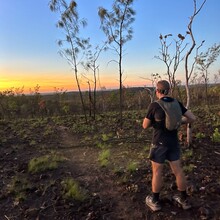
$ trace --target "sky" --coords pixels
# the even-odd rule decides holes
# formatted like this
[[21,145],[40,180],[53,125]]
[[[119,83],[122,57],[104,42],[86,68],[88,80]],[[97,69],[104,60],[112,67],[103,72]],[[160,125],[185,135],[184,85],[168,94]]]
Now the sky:
[[[63,38],[63,34],[61,30],[55,27],[59,17],[58,14],[51,12],[49,8],[49,0],[0,0],[0,91],[4,91],[17,88],[23,88],[25,93],[33,91],[36,86],[40,86],[40,92],[53,92],[56,90],[66,90],[68,91],[77,90],[74,73],[67,61],[58,53],[59,49],[57,41]],[[169,40],[178,39],[177,34],[186,34],[189,19],[193,12],[193,0],[186,0],[182,1],[176,0],[134,0],[133,8],[136,12],[135,21],[132,25],[134,33],[132,40],[127,42],[124,46],[125,52],[122,63],[123,73],[123,85],[127,87],[136,86],[147,86],[151,85],[150,79],[152,73],[159,73],[162,78],[166,80],[166,65],[162,62],[154,57],[159,55],[160,44],[159,35],[165,35],[170,33],[173,35]],[[204,52],[215,43],[220,43],[220,30],[219,26],[220,16],[220,0],[208,0],[196,18],[193,24],[193,28],[195,39],[198,45],[205,39],[204,45],[200,50]],[[112,0],[77,0],[79,17],[85,18],[88,24],[86,28],[80,31],[81,36],[89,37],[93,46],[102,45],[106,38],[100,27],[100,21],[97,11],[100,6],[105,8],[111,11]],[[113,50],[102,52],[97,62],[99,66],[99,88],[104,87],[108,89],[118,88],[119,84],[119,76],[117,63],[109,61],[118,59]],[[88,87],[87,81],[92,78],[92,73],[85,70],[79,65],[79,75],[82,89],[87,91]],[[211,81],[214,75],[220,70],[220,58],[209,68],[210,76]],[[184,63],[181,63],[177,72],[176,77],[184,83]],[[198,8],[203,0],[197,0]],[[188,37],[185,43],[191,43]]]

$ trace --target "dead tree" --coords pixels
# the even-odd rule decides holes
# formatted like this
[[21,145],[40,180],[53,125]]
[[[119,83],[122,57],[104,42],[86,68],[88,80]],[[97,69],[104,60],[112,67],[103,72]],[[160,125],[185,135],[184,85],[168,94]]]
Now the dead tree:
[[[199,8],[197,6],[197,0],[193,0],[194,4],[194,9],[193,14],[190,18],[190,21],[189,21],[187,33],[188,33],[191,39],[191,45],[185,57],[185,85],[187,100],[186,106],[189,110],[190,106],[190,95],[189,82],[193,72],[195,65],[195,61],[196,63],[195,59],[192,64],[190,68],[189,63],[189,59],[194,49],[195,49],[196,43],[194,36],[193,30],[192,26],[195,18],[201,10],[203,7],[206,1],[206,0],[203,1]],[[187,127],[187,144],[189,147],[192,141],[192,133],[191,124],[188,124]]]
[[170,51],[170,47],[171,47],[173,42],[168,42],[167,39],[173,35],[171,34],[164,35],[160,34],[159,39],[160,39],[161,47],[159,52],[160,54],[159,56],[155,56],[155,58],[161,60],[166,66],[166,74],[168,77],[171,89],[171,96],[176,86],[176,73],[178,68],[181,61],[183,61],[184,57],[182,56],[181,55],[185,49],[187,45],[186,43],[184,46],[182,45],[184,41],[187,34],[187,32],[185,36],[178,34],[178,38],[180,39],[176,40],[174,38],[175,45],[174,50],[174,54],[172,55]]

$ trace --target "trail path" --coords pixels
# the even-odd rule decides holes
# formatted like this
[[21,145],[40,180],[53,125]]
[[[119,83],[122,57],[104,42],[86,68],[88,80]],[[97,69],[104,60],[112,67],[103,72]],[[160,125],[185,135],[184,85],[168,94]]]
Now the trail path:
[[[100,167],[100,164],[98,160],[98,157],[101,150],[99,148],[86,146],[80,147],[79,139],[75,135],[71,134],[66,128],[60,130],[61,132],[62,140],[64,148],[63,153],[69,160],[71,167],[71,173],[74,179],[76,179],[83,184],[86,189],[88,189],[90,194],[99,199],[100,207],[96,207],[99,211],[104,213],[102,217],[105,219],[145,219],[145,215],[143,211],[144,202],[135,201],[134,197],[126,192],[125,185],[120,184],[112,173],[108,169]],[[91,219],[93,219],[92,216],[97,214],[91,212]]]

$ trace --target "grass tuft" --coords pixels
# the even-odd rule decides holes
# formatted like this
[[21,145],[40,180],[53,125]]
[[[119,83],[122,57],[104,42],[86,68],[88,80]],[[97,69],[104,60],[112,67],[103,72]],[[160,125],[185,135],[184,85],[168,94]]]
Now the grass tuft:
[[28,166],[28,170],[30,173],[34,173],[43,172],[43,171],[56,169],[58,166],[58,162],[62,162],[64,159],[65,158],[59,155],[53,154],[51,155],[47,155],[40,157],[31,159],[29,162]]
[[127,166],[127,168],[128,172],[133,173],[138,169],[137,163],[133,161],[134,162],[130,162]]
[[98,160],[99,158],[100,163],[102,167],[106,167],[108,165],[110,156],[110,150],[108,149],[104,149],[100,154]]
[[212,136],[212,141],[215,142],[219,143],[220,141],[220,134],[218,128],[215,128],[214,132]]
[[64,197],[70,199],[74,199],[78,201],[84,201],[87,197],[87,196],[85,192],[74,179],[70,178],[68,178],[61,182],[61,183],[63,187],[64,193]]
[[15,197],[15,201],[17,202],[24,201],[26,198],[26,191],[30,188],[30,184],[27,179],[26,177],[22,176],[14,176],[11,181],[8,185],[7,188],[8,188],[8,192],[13,194]]

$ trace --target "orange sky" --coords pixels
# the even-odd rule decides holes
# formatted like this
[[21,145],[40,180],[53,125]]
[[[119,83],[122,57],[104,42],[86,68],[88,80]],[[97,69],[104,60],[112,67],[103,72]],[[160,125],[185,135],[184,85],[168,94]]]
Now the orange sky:
[[[61,89],[69,91],[78,91],[76,81],[73,74],[69,73],[60,75],[62,74],[55,74],[42,75],[32,74],[27,75],[17,74],[11,74],[8,78],[6,73],[2,78],[1,76],[0,91],[5,91],[11,89],[24,88],[24,93],[29,95],[30,89],[34,92],[34,88],[38,85],[40,86],[40,93],[51,92],[55,92],[55,87],[60,90]],[[99,83],[97,81],[97,89],[100,89],[100,86],[109,89],[119,88],[119,82],[117,74],[116,76],[102,76]],[[146,85],[147,80],[142,79],[133,81],[131,80],[124,80],[124,86],[142,86]],[[87,80],[81,80],[81,90],[88,90],[88,85]],[[90,82],[91,88],[93,88],[93,84],[94,83]]]

